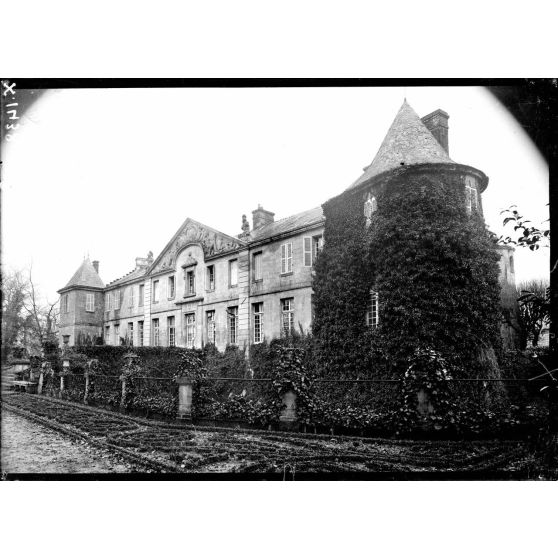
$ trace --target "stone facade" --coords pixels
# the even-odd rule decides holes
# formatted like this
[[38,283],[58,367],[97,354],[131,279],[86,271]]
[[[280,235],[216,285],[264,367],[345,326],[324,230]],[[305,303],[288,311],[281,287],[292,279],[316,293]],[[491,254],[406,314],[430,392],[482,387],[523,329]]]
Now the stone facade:
[[[85,261],[67,285],[58,292],[62,295],[60,336],[70,335],[70,344],[78,343],[78,334],[94,337],[102,336],[108,345],[120,344],[197,347],[213,342],[221,351],[229,344],[244,346],[278,337],[287,329],[310,332],[312,323],[312,269],[314,260],[323,242],[324,219],[321,207],[276,221],[272,212],[259,207],[252,212],[252,231],[246,217],[242,216],[241,234],[230,236],[189,218],[185,221],[158,257],[136,258],[136,268],[123,277],[104,286],[98,274],[98,262]],[[468,212],[482,212],[481,194],[487,188],[488,178],[478,169],[456,163],[449,157],[447,113],[438,109],[421,120],[405,101],[372,163],[364,169],[364,174],[346,190],[362,196],[363,210],[368,217],[374,210],[377,193],[399,169],[412,167],[415,173],[443,173],[455,177]],[[515,283],[512,248],[501,249],[502,302],[512,308],[515,302],[508,296]],[[503,334],[512,345],[513,332],[503,326]],[[87,296],[94,296],[94,309],[87,307]]]

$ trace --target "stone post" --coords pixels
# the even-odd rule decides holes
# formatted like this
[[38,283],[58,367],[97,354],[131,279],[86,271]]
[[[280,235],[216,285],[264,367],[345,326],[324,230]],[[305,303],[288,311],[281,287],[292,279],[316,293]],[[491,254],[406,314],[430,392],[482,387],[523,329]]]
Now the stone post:
[[177,377],[176,381],[178,385],[179,395],[178,408],[177,417],[182,420],[191,421],[193,392],[193,380],[188,377]]
[[120,379],[122,383],[121,397],[120,404],[120,408],[123,409],[125,408],[126,398],[126,381],[125,377],[121,374]]
[[63,359],[63,363],[62,364],[63,368],[60,374],[60,391],[59,395],[61,399],[64,391],[64,377],[69,374],[70,370],[70,361],[69,359],[66,355]]
[[64,390],[64,376],[62,375],[60,375],[60,396],[61,398]]
[[42,367],[40,373],[39,377],[37,390],[37,394],[42,395],[44,377],[44,373]]
[[88,403],[88,398],[90,382],[90,376],[88,371],[87,370],[84,374],[85,381],[85,385],[83,403],[86,404]]
[[290,426],[297,421],[296,405],[296,401],[297,397],[295,391],[289,390],[285,392],[281,396],[284,407],[280,415],[279,419],[282,424],[286,426]]

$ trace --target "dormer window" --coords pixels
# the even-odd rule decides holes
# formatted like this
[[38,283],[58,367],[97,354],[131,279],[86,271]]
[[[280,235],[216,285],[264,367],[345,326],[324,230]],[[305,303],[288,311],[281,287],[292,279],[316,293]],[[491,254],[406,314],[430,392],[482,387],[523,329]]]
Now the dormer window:
[[370,226],[371,222],[372,214],[377,211],[377,201],[375,197],[372,193],[368,193],[367,197],[364,204],[364,215],[366,219],[366,227]]

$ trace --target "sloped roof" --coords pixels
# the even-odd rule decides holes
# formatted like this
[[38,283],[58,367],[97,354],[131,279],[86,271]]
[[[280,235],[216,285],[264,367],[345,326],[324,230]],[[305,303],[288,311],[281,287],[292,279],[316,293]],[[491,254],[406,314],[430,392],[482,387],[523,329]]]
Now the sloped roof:
[[249,239],[250,242],[260,241],[272,237],[307,226],[320,223],[325,220],[321,206],[273,222],[251,231]]
[[107,287],[113,287],[126,282],[136,279],[145,275],[147,271],[147,267],[142,268],[137,268],[128,273],[122,277],[115,280],[107,284]]
[[365,172],[346,190],[354,188],[368,180],[384,172],[405,166],[429,163],[454,163],[448,154],[424,124],[414,110],[405,100],[396,116],[371,164],[365,168]]
[[71,287],[83,287],[104,288],[105,286],[99,275],[88,258],[86,258],[63,289]]

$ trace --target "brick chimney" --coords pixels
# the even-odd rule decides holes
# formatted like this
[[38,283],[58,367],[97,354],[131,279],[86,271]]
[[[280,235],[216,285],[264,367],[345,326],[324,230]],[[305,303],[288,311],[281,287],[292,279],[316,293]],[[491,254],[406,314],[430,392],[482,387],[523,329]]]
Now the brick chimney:
[[448,125],[449,115],[444,111],[438,108],[437,110],[421,118],[421,120],[449,155],[449,146],[448,131],[449,127]]
[[274,222],[274,216],[275,214],[262,208],[261,205],[258,205],[258,208],[252,212],[253,218],[253,228],[254,230],[258,229],[267,224]]
[[99,262],[100,261],[96,260],[92,262],[92,264],[97,274],[99,274]]

